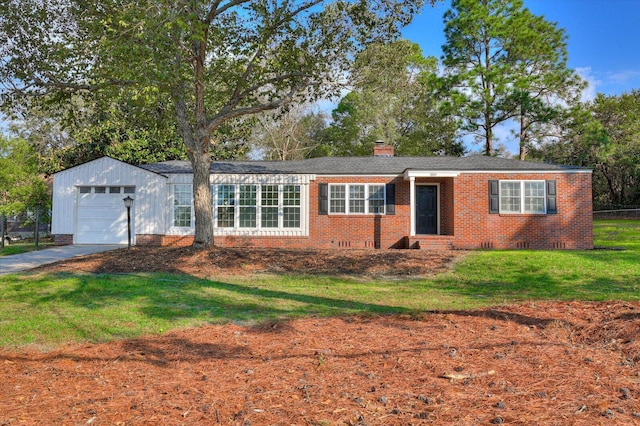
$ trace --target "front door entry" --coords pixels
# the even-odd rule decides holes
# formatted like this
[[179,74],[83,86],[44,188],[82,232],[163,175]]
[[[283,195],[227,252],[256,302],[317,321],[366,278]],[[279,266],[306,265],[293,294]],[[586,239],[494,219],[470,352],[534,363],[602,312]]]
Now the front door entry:
[[438,234],[438,217],[437,213],[438,209],[437,204],[437,186],[431,185],[427,186],[416,186],[416,234]]

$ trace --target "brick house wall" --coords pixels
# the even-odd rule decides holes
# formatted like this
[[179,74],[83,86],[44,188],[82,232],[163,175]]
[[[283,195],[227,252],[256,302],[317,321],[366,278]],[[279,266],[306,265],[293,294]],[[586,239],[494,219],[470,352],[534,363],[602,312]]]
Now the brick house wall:
[[[550,173],[532,175],[526,174],[462,174],[455,179],[454,199],[455,215],[454,247],[464,249],[491,248],[500,249],[593,249],[591,173]],[[490,214],[488,202],[488,181],[493,179],[500,180],[555,180],[557,187],[557,214]]]
[[[416,185],[439,184],[440,222],[440,236],[450,236],[450,246],[459,249],[593,249],[591,190],[591,173],[549,173],[532,175],[521,173],[462,173],[456,177],[416,179]],[[410,184],[401,177],[319,177],[310,184],[309,215],[309,237],[282,237],[216,236],[215,245],[223,247],[308,248],[341,249],[408,248],[411,227]],[[372,184],[395,183],[396,193],[395,215],[319,214],[319,187],[321,183]],[[489,214],[488,180],[555,180],[557,187],[557,214]],[[136,240],[138,245],[191,245],[194,236],[148,236],[138,235]],[[438,236],[425,236],[421,238],[437,240]]]
[[[311,246],[323,248],[355,248],[359,249],[370,248],[406,248],[406,239],[410,231],[410,223],[407,219],[410,215],[410,205],[409,184],[399,177],[349,177],[331,178],[319,176],[316,182],[312,182],[310,190],[310,225],[309,242]],[[370,214],[319,214],[319,195],[318,190],[321,183],[338,184],[395,184],[396,193],[395,206],[395,214],[376,215]]]

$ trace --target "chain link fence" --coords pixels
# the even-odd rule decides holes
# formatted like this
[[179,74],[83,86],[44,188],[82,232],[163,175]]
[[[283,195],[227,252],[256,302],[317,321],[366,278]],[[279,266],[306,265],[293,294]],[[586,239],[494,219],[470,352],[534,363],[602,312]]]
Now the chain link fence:
[[617,218],[636,219],[640,219],[640,206],[632,206],[610,205],[594,205],[593,218],[596,219],[610,219]]

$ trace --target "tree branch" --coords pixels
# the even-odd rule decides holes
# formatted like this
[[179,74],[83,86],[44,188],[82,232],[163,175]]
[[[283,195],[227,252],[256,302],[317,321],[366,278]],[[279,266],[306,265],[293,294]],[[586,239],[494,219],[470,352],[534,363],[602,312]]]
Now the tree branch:
[[249,114],[253,114],[269,110],[276,109],[290,102],[296,94],[305,87],[310,86],[307,80],[292,87],[286,95],[275,101],[259,104],[249,107],[245,107],[234,109],[237,103],[233,105],[230,103],[220,110],[220,112],[210,120],[207,129],[211,132],[217,128],[221,124],[227,120]]

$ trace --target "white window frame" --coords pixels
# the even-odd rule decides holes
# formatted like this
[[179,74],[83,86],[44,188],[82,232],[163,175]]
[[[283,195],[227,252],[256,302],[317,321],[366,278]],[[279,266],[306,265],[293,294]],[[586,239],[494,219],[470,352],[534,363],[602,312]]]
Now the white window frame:
[[[227,229],[237,229],[238,212],[237,208],[238,202],[238,189],[236,184],[229,184],[226,183],[222,184],[211,185],[210,190],[212,191],[213,217],[214,228]],[[219,208],[233,209],[233,226],[219,226]],[[218,204],[219,196],[219,186],[232,186],[234,197],[229,199],[232,202],[229,204]]]
[[[286,232],[293,232],[298,233],[304,231],[306,226],[303,214],[303,203],[305,195],[303,185],[296,183],[253,183],[249,184],[241,183],[220,183],[209,186],[212,193],[212,201],[214,230],[218,230],[231,233],[240,232],[265,232],[269,233]],[[219,185],[234,186],[234,198],[231,205],[226,206],[234,208],[234,227],[222,227],[218,226],[218,207],[226,207],[218,205],[219,192],[218,189]],[[252,207],[255,208],[256,216],[256,227],[240,227],[240,208]],[[240,200],[240,186],[254,186],[256,189],[256,194],[255,205],[241,205]],[[277,227],[262,227],[262,207],[277,208]],[[277,204],[273,205],[262,205],[262,186],[272,186],[277,187]],[[285,208],[289,209],[293,208],[298,210],[299,222],[297,227],[285,227],[284,218],[284,213]],[[289,186],[296,187],[298,192],[298,205],[285,205],[284,194],[284,188]]]
[[[499,180],[499,214],[547,214],[547,205],[546,180]],[[503,209],[503,183],[518,183],[520,192],[519,197],[519,211],[511,211]],[[526,196],[526,183],[538,183],[542,184],[543,192],[543,196]],[[542,198],[543,202],[543,210],[535,211],[528,211],[526,208],[526,200],[531,198]]]
[[[330,182],[328,189],[328,215],[386,215],[386,183],[338,183],[334,184]],[[364,186],[365,190],[364,201],[364,212],[351,212],[351,186]],[[375,200],[379,200],[379,198],[371,198],[371,187],[382,187],[383,195],[382,199],[383,203],[381,212],[371,212],[370,205],[370,201]],[[345,199],[332,197],[332,187],[337,187],[340,186],[345,186]],[[344,201],[345,211],[343,212],[336,212],[332,211],[332,200]],[[362,198],[357,198],[358,202],[362,200]]]
[[[282,185],[274,184],[264,184],[259,186],[260,193],[259,198],[259,206],[258,204],[260,222],[258,226],[262,229],[276,230],[281,228],[281,217],[280,212],[282,201],[283,190]],[[263,220],[265,216],[264,211],[268,209],[271,210],[275,210],[275,226],[263,226]],[[263,197],[263,189],[266,187],[275,187],[275,191],[269,191],[268,193],[275,196],[275,198]],[[271,204],[263,204],[268,200]]]
[[[279,221],[279,229],[300,229],[303,223],[302,210],[302,186],[298,184],[285,184],[279,186],[279,215],[278,213]],[[285,187],[297,187],[297,204],[287,204],[284,197],[285,191]],[[298,221],[298,226],[286,226],[285,217],[286,213],[285,210],[297,211]],[[295,195],[296,191],[293,192]]]
[[[237,220],[236,227],[244,229],[259,229],[258,221],[260,218],[258,210],[260,196],[257,191],[261,191],[261,185],[253,184],[239,184],[237,187],[237,192],[238,202],[236,203],[237,209]],[[253,212],[253,220],[255,224],[254,226],[244,226],[242,223],[242,211]],[[242,194],[249,195],[245,199],[242,198]],[[253,197],[249,196],[253,194]]]
[[[193,188],[191,184],[174,184],[172,189],[171,198],[171,227],[177,229],[189,229],[193,227],[194,221],[193,194]],[[176,217],[175,213],[177,207],[189,207],[190,213],[189,221],[189,225],[183,226],[176,225]],[[184,187],[188,188],[189,198],[189,204],[176,204],[176,190],[180,187]]]

